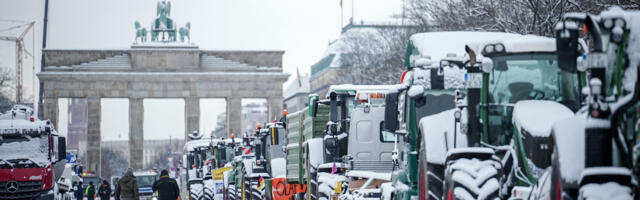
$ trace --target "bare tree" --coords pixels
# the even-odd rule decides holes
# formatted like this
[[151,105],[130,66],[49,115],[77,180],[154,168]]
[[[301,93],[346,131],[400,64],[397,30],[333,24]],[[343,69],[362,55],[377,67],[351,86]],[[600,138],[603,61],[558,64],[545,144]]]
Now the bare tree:
[[[533,34],[547,36],[553,36],[553,30],[554,26],[566,12],[588,12],[596,14],[609,7],[614,6],[620,6],[626,9],[640,9],[640,1],[634,0],[586,0],[582,1],[568,0],[438,0],[409,0],[407,12],[410,19],[415,22],[430,22],[443,30],[476,30],[510,32],[524,34]],[[429,23],[417,23],[421,25]]]
[[9,97],[14,89],[13,87],[15,78],[15,75],[11,69],[12,68],[4,67],[0,67],[0,112],[3,112],[9,110],[15,103],[16,102]]
[[117,175],[122,175],[128,167],[129,163],[125,156],[122,152],[109,148],[104,148],[104,147],[100,150],[102,151],[101,162],[102,163],[101,172],[102,178],[108,179],[112,176]]
[[405,69],[403,62],[408,40],[411,35],[419,31],[417,28],[404,26],[389,26],[381,28],[364,28],[351,30],[344,34],[340,40],[341,44],[339,51],[342,52],[339,57],[340,66],[344,66],[346,71],[345,75],[350,82],[354,84],[394,84],[399,82],[399,77]]

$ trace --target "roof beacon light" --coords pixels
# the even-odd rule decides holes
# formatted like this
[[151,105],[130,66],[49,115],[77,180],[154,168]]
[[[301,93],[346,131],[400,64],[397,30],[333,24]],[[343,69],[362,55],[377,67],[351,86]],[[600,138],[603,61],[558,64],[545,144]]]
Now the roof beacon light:
[[484,49],[484,51],[487,55],[488,54],[494,53],[494,45],[486,45]]

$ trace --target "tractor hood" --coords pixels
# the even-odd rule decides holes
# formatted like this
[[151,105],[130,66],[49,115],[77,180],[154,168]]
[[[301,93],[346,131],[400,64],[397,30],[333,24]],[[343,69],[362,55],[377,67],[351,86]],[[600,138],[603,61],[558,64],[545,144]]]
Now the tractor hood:
[[513,112],[513,123],[515,124],[519,131],[524,130],[534,137],[549,137],[550,135],[553,124],[561,120],[572,117],[574,114],[570,109],[559,103],[551,101],[531,100],[526,100],[524,101],[520,101],[515,104]]

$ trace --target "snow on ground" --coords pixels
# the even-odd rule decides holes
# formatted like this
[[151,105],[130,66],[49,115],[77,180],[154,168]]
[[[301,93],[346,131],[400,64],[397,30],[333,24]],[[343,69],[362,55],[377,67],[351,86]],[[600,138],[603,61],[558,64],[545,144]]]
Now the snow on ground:
[[[9,161],[15,159],[30,159],[36,163],[40,165],[46,165],[49,163],[48,154],[49,145],[48,142],[48,137],[45,136],[41,137],[35,137],[25,136],[29,140],[25,141],[15,142],[10,142],[4,141],[0,147],[0,165],[6,162],[1,160]],[[8,164],[12,165],[11,163]]]
[[518,126],[523,128],[533,136],[536,137],[547,137],[550,135],[552,126],[555,122],[569,118],[574,115],[571,110],[559,103],[551,101],[529,100],[519,101],[515,104],[513,112],[513,122]]
[[595,183],[583,185],[580,189],[580,195],[583,199],[594,200],[606,200],[610,199],[621,200],[629,200],[633,199],[632,194],[630,188],[619,184],[614,182],[609,182],[602,184],[595,184]]

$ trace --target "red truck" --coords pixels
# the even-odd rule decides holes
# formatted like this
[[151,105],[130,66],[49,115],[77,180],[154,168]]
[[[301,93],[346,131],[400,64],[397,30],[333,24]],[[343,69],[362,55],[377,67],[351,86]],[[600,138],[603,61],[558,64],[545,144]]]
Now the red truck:
[[38,120],[32,108],[20,105],[16,105],[9,111],[0,115],[0,199],[54,199],[54,185],[64,169],[66,153],[66,145],[65,138],[58,135],[50,121],[46,120]]

